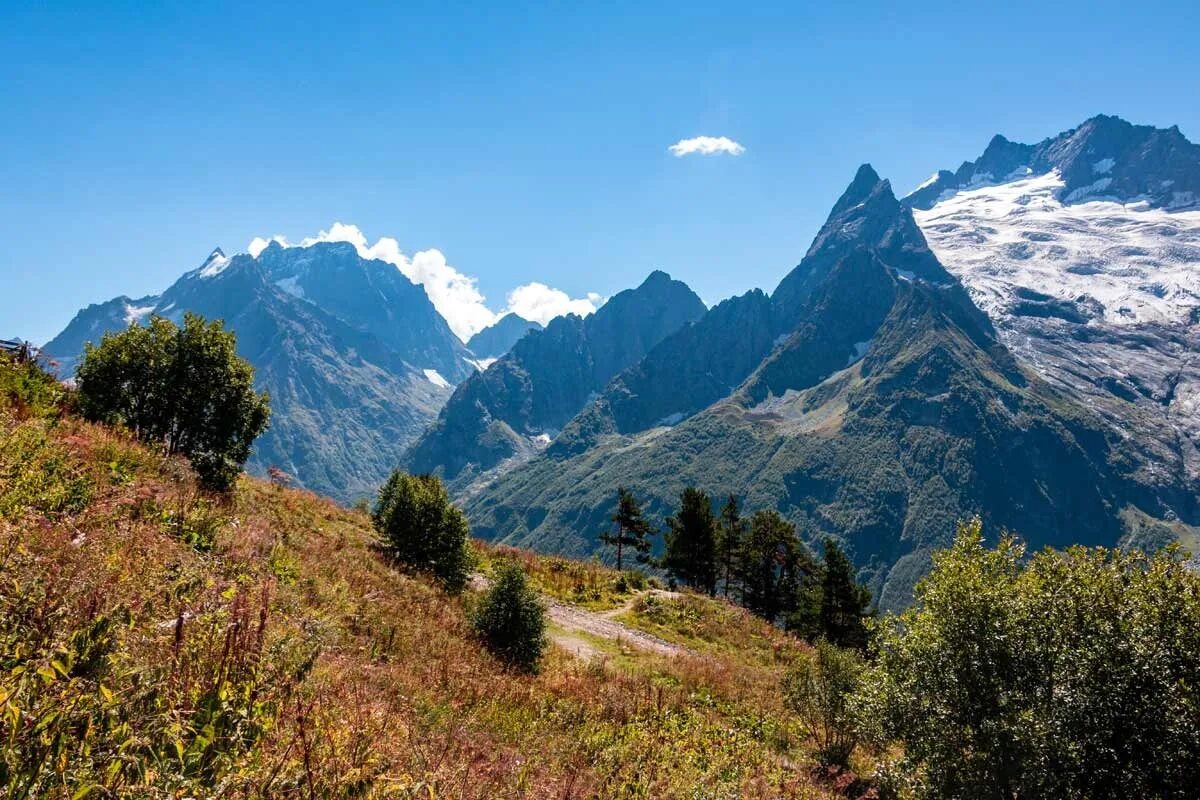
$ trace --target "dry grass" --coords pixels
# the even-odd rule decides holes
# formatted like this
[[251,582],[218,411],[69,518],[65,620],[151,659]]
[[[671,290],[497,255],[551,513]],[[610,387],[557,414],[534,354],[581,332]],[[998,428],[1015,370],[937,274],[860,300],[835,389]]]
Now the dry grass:
[[[117,433],[68,418],[59,420],[0,411],[0,686],[0,740],[4,741],[9,794],[17,797],[22,779],[31,796],[415,797],[522,798],[826,797],[810,776],[809,756],[779,698],[778,675],[788,656],[779,636],[722,603],[694,598],[700,621],[691,628],[638,608],[629,621],[699,648],[705,657],[673,660],[631,653],[587,664],[554,649],[536,677],[508,673],[473,640],[465,617],[470,598],[450,598],[422,579],[402,573],[376,554],[367,516],[307,493],[245,478],[226,501],[199,493],[185,465],[158,456]],[[615,609],[631,595],[613,589],[614,574],[604,568],[505,552],[520,557],[543,590],[568,599],[582,585],[585,602]],[[84,652],[57,674],[53,663],[73,648]],[[100,662],[86,664],[92,640]],[[45,459],[58,465],[45,479]],[[480,546],[485,562],[498,553]]]

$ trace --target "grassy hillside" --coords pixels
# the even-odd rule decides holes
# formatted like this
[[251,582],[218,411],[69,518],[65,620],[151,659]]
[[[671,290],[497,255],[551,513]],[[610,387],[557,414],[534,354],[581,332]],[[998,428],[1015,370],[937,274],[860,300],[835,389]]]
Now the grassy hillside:
[[0,363],[0,795],[7,797],[657,797],[833,797],[833,785],[817,778],[809,746],[780,700],[779,675],[800,645],[721,601],[672,594],[643,595],[600,566],[479,547],[481,567],[501,555],[518,556],[548,595],[614,612],[622,621],[688,647],[690,655],[667,659],[607,641],[596,641],[586,660],[555,646],[535,677],[507,673],[473,640],[465,614],[473,597],[450,598],[424,580],[401,573],[377,554],[367,516],[307,493],[245,478],[228,500],[204,495],[184,463],[163,458],[117,432],[83,423],[69,414],[69,397],[29,368]]

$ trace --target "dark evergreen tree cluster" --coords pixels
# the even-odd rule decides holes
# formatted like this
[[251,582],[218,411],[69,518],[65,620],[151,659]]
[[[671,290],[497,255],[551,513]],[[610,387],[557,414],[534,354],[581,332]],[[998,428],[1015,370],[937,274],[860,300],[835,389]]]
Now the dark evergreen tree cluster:
[[[774,510],[759,510],[746,520],[736,497],[731,495],[717,515],[710,496],[698,488],[688,486],[680,495],[678,511],[666,519],[663,556],[652,562],[689,588],[712,595],[719,591],[758,615],[811,640],[823,639],[838,646],[865,650],[867,643],[866,617],[870,616],[870,591],[856,581],[853,563],[837,541],[827,537],[823,543],[823,558],[818,562],[800,540],[794,526]],[[623,567],[623,551],[633,547],[641,562],[647,562],[655,527],[647,521],[635,496],[623,486],[618,491],[618,508],[613,517],[616,531],[603,533],[600,540],[616,548],[618,570]]]
[[384,548],[397,561],[415,570],[432,574],[451,592],[456,593],[464,588],[469,574],[470,558],[468,547],[469,525],[461,511],[451,503],[447,492],[439,477],[428,475],[411,475],[396,469],[381,489],[371,516]]

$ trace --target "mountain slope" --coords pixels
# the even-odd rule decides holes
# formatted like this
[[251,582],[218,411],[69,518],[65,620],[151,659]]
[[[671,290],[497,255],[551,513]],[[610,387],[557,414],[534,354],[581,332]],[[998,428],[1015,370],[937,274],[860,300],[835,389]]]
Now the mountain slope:
[[[1186,141],[1177,129],[1155,130],[1101,117],[1038,146],[993,143],[979,160],[963,166],[966,189],[948,181],[936,196],[924,188],[906,198],[934,251],[993,320],[1002,341],[1052,385],[1085,403],[1118,429],[1154,452],[1142,479],[1170,483],[1180,476],[1196,486],[1200,481],[1200,210],[1170,210],[1185,200],[1194,175],[1200,175],[1200,148]],[[1115,177],[1099,198],[1078,195],[1078,174],[1088,163]],[[990,179],[1011,163],[1023,166],[1008,181]],[[1156,182],[1172,193],[1147,194]],[[1011,151],[1009,161],[999,160],[1001,151]]]
[[546,444],[620,370],[637,361],[665,337],[703,315],[706,309],[698,297],[684,284],[657,270],[635,289],[621,291],[586,319],[571,315],[553,320],[544,330],[531,332],[520,339],[508,354],[461,384],[439,415],[437,422],[411,447],[403,462],[414,473],[437,473],[458,488],[510,460],[526,459]]
[[508,313],[490,326],[474,334],[467,342],[467,347],[477,359],[497,359],[506,354],[529,330],[540,330],[544,327],[539,322],[527,320],[514,313]]
[[[0,381],[0,642],[7,667],[0,672],[4,767],[0,772],[0,797],[109,797],[441,797],[474,800],[624,796],[686,800],[702,785],[716,796],[767,800],[785,794],[823,800],[843,797],[814,777],[815,753],[778,689],[782,673],[807,648],[727,602],[689,594],[657,594],[652,608],[631,607],[635,596],[615,574],[596,565],[475,546],[483,571],[500,559],[521,561],[534,584],[555,597],[553,618],[587,613],[574,604],[602,599],[621,619],[599,618],[606,627],[645,629],[701,655],[667,658],[553,624],[538,675],[517,674],[489,654],[471,627],[472,597],[457,598],[382,556],[368,515],[306,493],[246,478],[222,504],[199,492],[186,464],[66,413],[26,382]],[[579,581],[590,587],[586,599],[573,591]]]
[[[289,291],[317,287],[321,278],[311,273],[328,266],[349,286],[364,289],[371,284],[376,307],[395,313],[387,301],[399,301],[404,288],[387,284],[389,274],[399,272],[381,262],[366,262],[334,245],[323,244],[308,248],[275,248],[265,261],[243,254],[227,257],[217,249],[200,267],[185,274],[160,296],[146,299],[133,318],[125,309],[133,304],[122,298],[84,310],[63,333],[44,348],[49,357],[70,365],[75,359],[62,353],[84,341],[98,341],[104,330],[118,330],[153,313],[177,320],[188,310],[222,321],[238,335],[238,352],[256,367],[255,386],[270,393],[272,415],[269,429],[256,443],[247,469],[259,475],[275,465],[290,473],[303,486],[346,501],[372,494],[410,442],[425,428],[451,393],[447,383],[423,364],[414,365],[366,329],[375,327],[387,333],[386,318],[365,308],[354,325]],[[434,327],[424,350],[412,335],[409,354],[445,355],[448,372],[458,360],[470,369]],[[284,260],[290,260],[295,285],[279,285]],[[410,284],[431,313],[437,315],[421,289]],[[403,343],[407,335],[392,328],[392,343]],[[343,295],[342,313],[350,314],[351,297]]]
[[[927,568],[931,548],[947,544],[958,519],[979,513],[993,530],[1009,526],[1037,545],[1079,542],[1113,544],[1124,534],[1130,513],[1197,522],[1196,494],[1183,481],[1143,481],[1153,455],[1020,365],[961,287],[930,252],[909,211],[897,202],[886,182],[860,171],[806,257],[776,290],[775,313],[797,319],[795,328],[755,368],[736,391],[674,427],[595,430],[583,447],[555,446],[463,499],[477,531],[507,542],[576,554],[595,552],[619,484],[645,498],[652,514],[666,514],[682,487],[694,484],[718,496],[731,492],[744,496],[748,508],[776,508],[793,520],[809,543],[830,534],[846,541],[885,608],[907,604],[913,583]],[[631,371],[656,370],[644,383],[672,385],[679,373],[652,353]],[[614,404],[608,392],[600,403]]]
[[[728,395],[746,379],[777,346],[792,352],[786,343],[808,315],[814,293],[824,290],[832,270],[849,268],[842,262],[853,253],[861,261],[863,248],[878,253],[906,280],[918,279],[944,286],[959,305],[970,309],[970,299],[933,256],[910,214],[903,214],[888,182],[882,180],[870,165],[864,164],[836,203],[802,261],[785,276],[770,299],[759,290],[718,304],[695,324],[682,329],[649,352],[645,358],[618,375],[595,403],[590,404],[551,445],[557,452],[579,452],[594,443],[597,435],[616,432],[631,433],[661,424],[675,424]],[[816,355],[813,368],[826,373],[845,364],[848,358],[861,356],[860,347],[883,314],[863,287],[837,283],[851,293],[863,292],[864,306],[848,298],[842,305],[849,316],[823,326],[828,338],[821,352],[794,354],[803,360]],[[850,320],[874,313],[874,322],[855,325]],[[978,324],[988,327],[986,318],[976,312]]]
[[413,283],[394,266],[384,261],[360,258],[352,244],[339,242],[324,242],[305,247],[283,247],[275,240],[257,256],[257,261],[276,285],[297,297],[307,300],[356,328],[372,335],[414,367],[434,370],[452,384],[467,377],[474,369],[470,362],[471,353],[453,333],[444,319],[436,310],[422,287]]

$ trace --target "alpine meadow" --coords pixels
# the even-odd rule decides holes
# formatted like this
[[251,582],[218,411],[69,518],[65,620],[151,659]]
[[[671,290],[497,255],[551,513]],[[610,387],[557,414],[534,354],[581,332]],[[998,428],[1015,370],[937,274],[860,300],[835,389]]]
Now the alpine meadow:
[[623,4],[612,6],[227,4],[20,4],[0,10],[2,144],[0,370],[0,798],[19,800],[525,799],[550,800],[1192,800],[1200,795],[1200,148],[1198,10],[1189,4],[951,7]]

